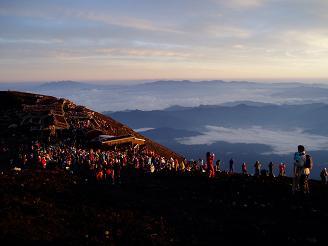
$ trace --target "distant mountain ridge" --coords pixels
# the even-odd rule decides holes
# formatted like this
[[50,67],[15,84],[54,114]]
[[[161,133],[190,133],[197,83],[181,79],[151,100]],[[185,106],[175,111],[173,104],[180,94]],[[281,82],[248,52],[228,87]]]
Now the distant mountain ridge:
[[28,91],[32,93],[45,94],[62,98],[66,98],[87,106],[97,111],[118,111],[139,109],[142,110],[161,110],[176,106],[181,107],[196,107],[202,105],[235,105],[240,102],[255,105],[253,102],[260,104],[298,104],[321,103],[328,103],[328,85],[296,83],[265,83],[242,81],[233,81],[213,80],[201,81],[179,80],[160,80],[158,81],[128,85],[124,84],[101,84],[84,82],[68,81],[60,81],[41,84],[21,84],[21,86],[17,84],[0,84],[0,89],[5,90],[15,90]]
[[52,89],[58,90],[59,89],[71,89],[80,88],[78,89],[85,88],[91,88],[93,85],[85,83],[73,81],[69,81],[69,80],[67,81],[56,81],[44,83],[40,85],[39,84],[39,89],[43,90]]
[[[198,81],[186,80],[156,80],[158,81],[147,82],[129,85],[132,87],[136,87],[140,86],[142,87],[153,86],[195,86],[204,85],[208,86],[225,85],[236,85],[234,86],[243,85],[257,85],[266,86],[287,87],[303,87],[307,88],[328,87],[327,85],[318,83],[308,84],[299,82],[295,82],[281,83],[283,82],[275,83],[264,83],[248,81],[235,81],[213,80],[202,80]],[[99,86],[103,87],[110,86],[108,87],[115,86],[122,86],[121,84],[109,83],[111,84],[100,83],[102,84],[95,83],[74,81],[70,80],[63,80],[61,81],[53,81],[41,83],[39,87],[44,87],[51,86],[49,87],[82,86],[99,87]],[[18,83],[14,83],[17,85]]]
[[197,107],[174,107],[164,110],[142,111],[138,110],[125,112],[103,113],[109,115],[114,118],[132,126],[134,128],[150,127],[152,128],[173,127],[183,129],[196,130],[206,125],[217,125],[231,127],[241,127],[257,125],[262,125],[268,127],[287,129],[295,127],[299,127],[320,134],[328,135],[328,129],[324,126],[328,125],[328,105],[321,103],[302,105],[280,105],[255,103],[242,103],[234,105],[204,105]]

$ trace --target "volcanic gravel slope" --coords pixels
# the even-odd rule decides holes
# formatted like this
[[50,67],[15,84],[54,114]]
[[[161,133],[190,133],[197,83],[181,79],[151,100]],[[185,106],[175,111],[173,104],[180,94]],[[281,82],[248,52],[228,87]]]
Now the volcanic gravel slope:
[[25,170],[20,172],[6,171],[0,175],[0,241],[8,243],[62,243],[76,245],[92,244],[109,245],[210,245],[238,243],[257,243],[274,244],[285,243],[327,244],[326,232],[328,196],[327,188],[316,182],[311,183],[312,194],[308,198],[295,197],[290,194],[291,179],[287,178],[277,179],[221,175],[213,180],[200,176],[173,175],[151,176],[124,176],[122,185],[118,186],[88,182],[63,170]]
[[[145,139],[145,143],[148,148],[160,155],[168,158],[173,157],[182,160],[182,156],[159,144],[145,137],[123,124],[99,113],[91,110],[85,107],[76,105],[71,101],[64,99],[60,99],[53,97],[22,92],[6,91],[0,91],[0,111],[1,115],[0,120],[0,135],[4,135],[8,133],[8,129],[14,129],[16,132],[20,130],[24,132],[29,131],[32,127],[40,129],[41,128],[48,128],[51,123],[58,129],[65,129],[74,130],[74,123],[77,117],[83,118],[91,122],[90,130],[100,133],[115,136],[120,136],[131,135],[135,137]],[[10,128],[14,125],[17,125],[17,128]]]

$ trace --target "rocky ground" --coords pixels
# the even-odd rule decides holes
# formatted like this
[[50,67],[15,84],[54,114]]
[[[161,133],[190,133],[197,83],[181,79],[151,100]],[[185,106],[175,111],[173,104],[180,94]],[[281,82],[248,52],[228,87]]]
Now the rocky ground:
[[85,244],[116,245],[208,245],[234,243],[264,243],[269,244],[292,243],[322,244],[327,243],[326,225],[328,216],[328,188],[316,182],[311,183],[312,193],[310,197],[295,197],[290,194],[290,179],[256,179],[252,177],[232,176],[223,175],[213,180],[209,180],[205,177],[187,176],[126,176],[121,185],[97,184],[60,170],[37,171],[33,170],[25,170],[20,172],[6,171],[0,174],[0,241],[10,243],[38,244],[61,243],[77,245]]

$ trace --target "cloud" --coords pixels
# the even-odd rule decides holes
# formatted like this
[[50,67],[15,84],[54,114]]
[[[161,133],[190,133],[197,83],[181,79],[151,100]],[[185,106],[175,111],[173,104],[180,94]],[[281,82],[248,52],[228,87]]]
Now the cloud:
[[[308,1],[304,0],[210,0],[153,1],[145,0],[99,1],[31,0],[27,1],[3,0],[0,5],[0,63],[5,65],[0,68],[1,81],[18,81],[18,75],[24,79],[23,73],[32,75],[25,80],[41,80],[39,74],[44,73],[42,80],[56,80],[50,72],[47,77],[43,70],[52,71],[63,62],[73,64],[74,68],[64,68],[65,71],[57,70],[54,74],[64,74],[81,80],[86,78],[80,72],[96,80],[131,79],[133,73],[126,73],[126,70],[136,68],[135,79],[172,79],[176,78],[205,79],[280,79],[311,78],[318,79],[327,78],[328,51],[327,28],[327,1],[319,0]],[[117,65],[125,68],[118,72]],[[16,69],[20,73],[8,72],[8,67],[12,72]],[[89,62],[89,66],[81,66]],[[26,61],[21,67],[22,60]]]
[[222,26],[212,25],[214,24],[207,26],[207,33],[214,36],[218,38],[247,38],[251,37],[251,31],[243,28],[231,26]]
[[296,129],[289,131],[265,129],[261,127],[243,128],[228,128],[217,126],[206,126],[206,130],[202,135],[176,139],[179,143],[187,145],[200,145],[207,144],[209,145],[219,141],[231,143],[261,144],[272,146],[272,153],[262,153],[265,154],[287,154],[295,152],[295,148],[300,144],[306,145],[307,149],[314,151],[319,150],[326,150],[328,147],[328,137],[321,136],[307,133],[300,129]]
[[98,21],[104,23],[108,25],[112,25],[126,28],[130,28],[139,30],[148,31],[161,32],[170,33],[183,34],[183,31],[179,30],[169,27],[159,25],[152,21],[145,19],[127,16],[118,16],[111,13],[91,12],[83,11],[77,12],[73,10],[67,11],[66,12],[68,16],[75,16],[79,18],[94,21]]
[[122,48],[110,48],[106,49],[99,49],[96,51],[102,54],[114,56],[120,56],[141,57],[177,57],[186,58],[192,56],[188,53],[178,52],[172,50],[152,49],[142,49]]
[[236,6],[247,7],[257,7],[262,5],[267,1],[265,0],[229,0],[231,1],[226,1],[232,4]]
[[139,129],[134,129],[135,132],[142,133],[150,130],[154,130],[156,128],[137,128]]
[[59,44],[63,43],[63,41],[59,39],[47,39],[49,40],[41,39],[13,39],[1,38],[0,36],[0,43],[5,44],[29,44],[42,45],[55,44]]
[[318,30],[302,31],[286,31],[282,36],[282,40],[285,42],[297,44],[306,48],[315,49],[319,49],[328,51],[328,29],[316,29]]
[[214,2],[218,4],[226,6],[230,8],[251,8],[258,7],[264,4],[268,0],[227,0],[229,1],[223,0],[211,0]]

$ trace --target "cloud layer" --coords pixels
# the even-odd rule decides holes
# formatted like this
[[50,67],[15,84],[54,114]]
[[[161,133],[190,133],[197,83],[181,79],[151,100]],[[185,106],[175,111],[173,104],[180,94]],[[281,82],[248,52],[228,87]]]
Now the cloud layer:
[[234,129],[217,126],[206,126],[206,130],[203,134],[196,136],[177,139],[179,143],[187,145],[209,145],[219,141],[231,143],[261,144],[264,144],[272,147],[272,153],[262,153],[265,154],[287,154],[295,152],[298,145],[303,144],[309,150],[315,151],[318,150],[326,150],[328,147],[328,137],[327,137],[306,133],[301,129],[296,129],[289,131],[265,129],[261,127],[243,128]]

